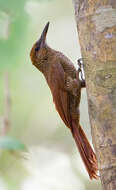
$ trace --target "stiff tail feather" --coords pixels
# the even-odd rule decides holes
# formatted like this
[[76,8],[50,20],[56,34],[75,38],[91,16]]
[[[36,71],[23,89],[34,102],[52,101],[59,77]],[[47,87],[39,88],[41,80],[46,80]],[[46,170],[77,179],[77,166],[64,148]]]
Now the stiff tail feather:
[[76,144],[78,148],[82,159],[84,163],[88,173],[90,177],[90,179],[98,179],[98,174],[97,176],[98,169],[96,156],[92,149],[92,148],[83,130],[82,131],[82,126],[81,128],[80,124],[78,128],[76,124],[75,126],[75,123],[72,123],[72,134],[75,140]]

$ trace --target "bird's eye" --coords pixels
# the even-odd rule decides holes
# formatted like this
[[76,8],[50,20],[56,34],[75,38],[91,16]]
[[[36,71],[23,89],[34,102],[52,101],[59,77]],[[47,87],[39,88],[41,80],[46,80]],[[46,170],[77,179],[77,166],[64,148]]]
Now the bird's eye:
[[39,47],[36,47],[35,49],[36,53],[39,49]]

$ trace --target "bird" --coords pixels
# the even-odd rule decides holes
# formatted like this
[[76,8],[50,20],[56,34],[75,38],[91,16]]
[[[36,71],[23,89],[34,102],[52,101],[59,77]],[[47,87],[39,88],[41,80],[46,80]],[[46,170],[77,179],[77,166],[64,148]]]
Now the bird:
[[81,72],[81,68],[76,69],[74,65],[68,57],[67,57],[62,53],[53,49],[47,44],[46,39],[48,31],[49,25],[49,21],[45,26],[42,33],[41,34],[40,38],[35,42],[31,49],[30,54],[31,61],[34,66],[41,72],[42,72],[44,76],[51,91],[51,92],[56,109],[64,123],[70,130],[75,141],[81,157],[84,163],[86,169],[91,180],[92,179],[98,179],[98,170],[97,159],[95,154],[82,128],[80,124],[80,112],[79,108],[81,96],[81,89],[86,87],[85,79],[81,80],[78,74]]

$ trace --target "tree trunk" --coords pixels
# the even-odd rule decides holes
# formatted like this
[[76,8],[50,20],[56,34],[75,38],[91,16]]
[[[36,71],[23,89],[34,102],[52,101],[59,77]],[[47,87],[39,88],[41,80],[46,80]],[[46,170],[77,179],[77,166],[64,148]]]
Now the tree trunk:
[[100,174],[103,190],[116,190],[116,0],[73,0],[74,4],[76,21],[81,49],[82,57],[84,61],[84,68],[86,80],[87,91],[89,110],[89,114],[92,132],[92,136],[93,142],[97,157]]

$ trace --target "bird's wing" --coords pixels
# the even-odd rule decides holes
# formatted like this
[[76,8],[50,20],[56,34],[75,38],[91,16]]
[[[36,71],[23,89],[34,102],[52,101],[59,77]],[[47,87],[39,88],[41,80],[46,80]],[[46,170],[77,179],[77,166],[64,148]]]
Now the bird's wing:
[[61,64],[59,63],[52,65],[51,71],[52,75],[51,77],[50,75],[50,80],[51,78],[49,85],[52,92],[53,98],[53,100],[55,104],[55,106],[60,116],[66,125],[69,127],[71,123],[70,120],[71,122],[70,113],[70,97],[68,93],[65,89],[65,73],[63,68]]
[[50,81],[48,81],[48,83],[52,92],[54,102],[57,110],[62,119],[68,128],[69,127],[71,130],[71,132],[75,140],[77,146],[79,150],[81,156],[89,175],[91,179],[93,178],[97,179],[98,178],[97,173],[98,170],[96,156],[91,147],[85,134],[80,125],[79,126],[77,120],[72,119],[70,113],[70,96],[69,92],[66,91],[64,87],[65,85],[65,73],[61,64],[60,63],[52,66],[51,71]]

